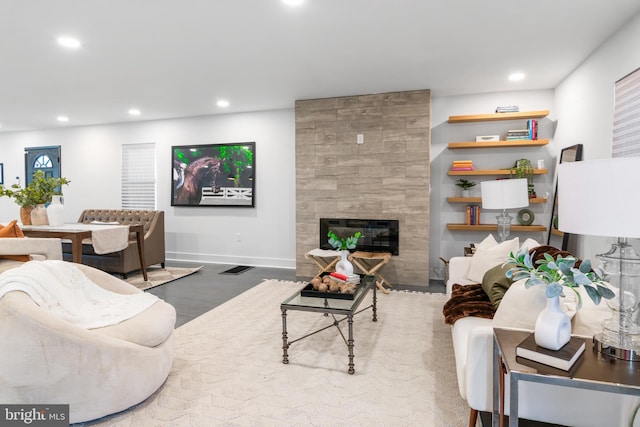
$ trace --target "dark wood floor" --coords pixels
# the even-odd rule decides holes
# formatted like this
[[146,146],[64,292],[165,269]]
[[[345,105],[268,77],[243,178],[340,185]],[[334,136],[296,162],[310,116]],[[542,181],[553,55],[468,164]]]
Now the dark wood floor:
[[[177,312],[177,327],[199,316],[267,279],[275,279],[293,281],[306,281],[310,278],[296,276],[295,270],[274,268],[255,267],[237,275],[219,274],[228,269],[234,267],[233,265],[189,263],[168,261],[166,265],[181,267],[193,267],[201,265],[201,270],[174,283],[170,283],[150,289],[148,292],[158,296],[174,306]],[[430,281],[429,287],[411,286],[394,286],[394,289],[425,291],[439,293],[444,293],[445,289],[443,281]]]

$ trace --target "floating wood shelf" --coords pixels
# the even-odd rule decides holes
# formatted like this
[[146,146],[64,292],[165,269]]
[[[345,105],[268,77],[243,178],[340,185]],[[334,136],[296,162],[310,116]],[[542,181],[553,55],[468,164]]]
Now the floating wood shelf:
[[464,123],[468,122],[491,121],[526,119],[544,118],[549,114],[549,110],[540,110],[538,111],[518,112],[504,113],[482,114],[471,115],[449,116],[448,123]]
[[549,143],[549,139],[539,139],[537,140],[517,140],[503,141],[467,142],[452,142],[448,144],[448,149],[468,149],[491,148],[520,147],[543,146]]
[[552,228],[551,233],[553,235],[562,237],[564,236],[564,232],[559,231],[558,229]]
[[[461,171],[455,170],[457,171],[449,170],[448,173],[449,176],[471,176],[494,175],[511,175],[511,169],[490,169],[488,170],[481,170]],[[534,169],[534,175],[542,175],[548,173],[548,169]]]
[[[485,224],[473,225],[461,224],[449,223],[446,228],[451,231],[495,231],[498,229],[496,224]],[[540,232],[548,230],[545,226],[537,225],[524,226],[511,224],[510,231],[535,232]]]
[[[482,201],[481,197],[448,197],[446,200],[451,203],[481,203]],[[547,198],[530,198],[529,201],[530,204],[545,203],[547,202]]]

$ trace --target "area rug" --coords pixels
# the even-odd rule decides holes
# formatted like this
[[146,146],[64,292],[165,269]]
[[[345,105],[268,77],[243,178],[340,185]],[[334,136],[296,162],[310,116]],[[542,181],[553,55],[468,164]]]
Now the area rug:
[[136,272],[128,275],[127,279],[124,279],[126,282],[135,286],[139,289],[144,290],[168,283],[192,274],[200,270],[202,266],[192,268],[170,267],[160,268],[162,267],[149,267],[147,271],[148,280],[146,282],[144,279],[141,271]]
[[[445,296],[441,294],[402,293],[378,294],[378,321],[373,323],[371,309],[356,315],[354,321],[355,351],[355,375],[347,374],[347,348],[334,327],[293,344],[289,350],[289,365],[282,364],[282,322],[280,303],[303,286],[299,283],[268,280],[176,329],[176,353],[173,368],[166,382],[154,395],[135,407],[89,425],[112,426],[454,426],[467,425],[468,407],[458,394],[450,330],[443,322],[442,312]],[[290,339],[301,336],[331,322],[331,318],[319,313],[288,311],[287,320]],[[360,307],[371,304],[371,293]]]

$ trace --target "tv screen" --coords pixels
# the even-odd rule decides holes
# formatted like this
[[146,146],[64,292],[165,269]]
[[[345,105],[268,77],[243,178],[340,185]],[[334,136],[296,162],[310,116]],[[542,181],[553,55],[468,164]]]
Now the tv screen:
[[238,142],[238,143],[172,146],[172,179],[171,206],[222,206],[255,207],[255,142]]

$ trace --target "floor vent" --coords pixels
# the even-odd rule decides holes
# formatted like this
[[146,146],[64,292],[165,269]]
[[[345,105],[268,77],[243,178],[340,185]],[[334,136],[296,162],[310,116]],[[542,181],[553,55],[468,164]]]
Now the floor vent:
[[242,273],[252,268],[253,267],[247,266],[238,266],[231,268],[220,273],[218,274],[226,274],[237,275]]

